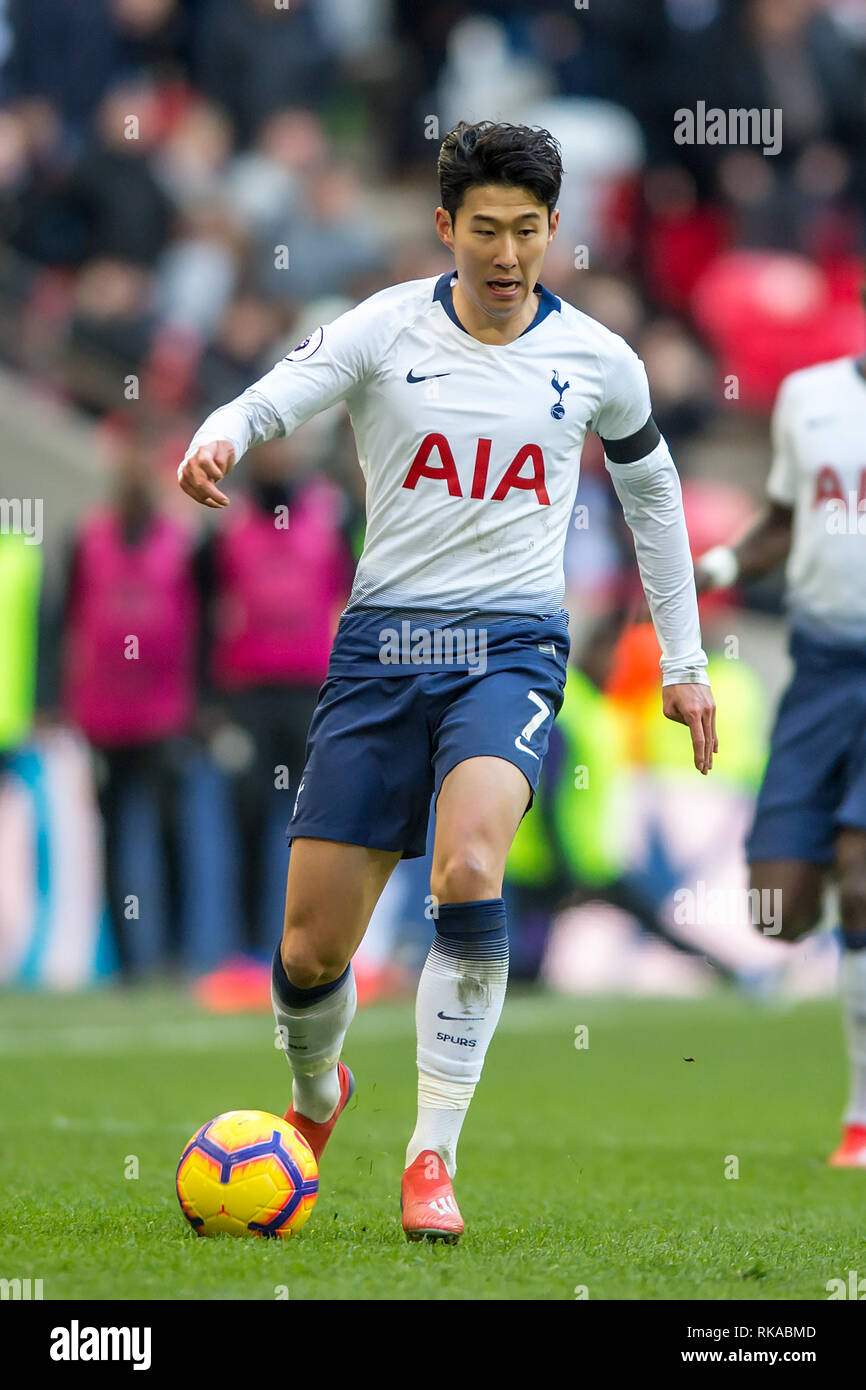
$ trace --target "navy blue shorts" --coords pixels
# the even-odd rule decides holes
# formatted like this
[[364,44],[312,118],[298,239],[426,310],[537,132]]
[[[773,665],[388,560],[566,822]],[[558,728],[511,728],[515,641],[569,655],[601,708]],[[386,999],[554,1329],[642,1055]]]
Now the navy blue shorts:
[[844,826],[866,830],[866,649],[832,644],[796,631],[791,636],[790,651],[795,664],[795,674],[782,699],[772,737],[770,755],[746,847],[748,861],[788,858],[824,864],[834,860],[836,835]]
[[[458,623],[454,615],[408,615],[367,608],[342,615],[325,680],[310,724],[304,769],[286,836],[321,838],[403,853],[405,859],[425,854],[430,803],[453,766],[468,758],[483,755],[501,757],[522,769],[529,785],[528,810],[533,801],[552,723],[562,704],[569,648],[568,617],[564,610],[552,617],[468,615]],[[470,632],[474,634],[462,649],[452,641],[455,631]],[[380,661],[384,635],[388,640],[390,663]]]

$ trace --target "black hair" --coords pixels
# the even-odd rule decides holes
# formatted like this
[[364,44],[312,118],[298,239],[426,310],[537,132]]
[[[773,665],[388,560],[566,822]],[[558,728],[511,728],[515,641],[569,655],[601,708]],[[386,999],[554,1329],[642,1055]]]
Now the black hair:
[[443,139],[438,159],[441,204],[454,220],[468,189],[473,186],[496,184],[525,188],[541,203],[547,207],[549,219],[559,197],[563,173],[560,145],[546,129],[486,120],[472,124],[462,121]]

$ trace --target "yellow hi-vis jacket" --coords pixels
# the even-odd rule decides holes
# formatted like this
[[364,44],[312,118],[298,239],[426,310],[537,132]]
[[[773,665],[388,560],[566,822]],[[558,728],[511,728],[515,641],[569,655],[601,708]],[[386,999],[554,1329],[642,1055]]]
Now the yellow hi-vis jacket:
[[42,552],[39,546],[28,544],[22,535],[8,533],[0,535],[0,603],[3,609],[0,624],[0,751],[12,750],[25,739],[31,728],[35,693],[39,597],[42,577]]
[[506,863],[506,878],[515,885],[539,886],[554,880],[563,872],[580,883],[599,886],[619,878],[623,868],[621,821],[627,770],[627,735],[624,720],[609,699],[578,669],[569,665],[563,703],[551,734],[551,743],[533,807],[521,821]]

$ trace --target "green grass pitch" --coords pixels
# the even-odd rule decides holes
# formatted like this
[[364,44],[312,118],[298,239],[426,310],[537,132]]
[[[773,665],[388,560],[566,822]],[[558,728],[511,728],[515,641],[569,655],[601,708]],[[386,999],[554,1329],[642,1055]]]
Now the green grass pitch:
[[[461,1141],[456,1189],[468,1230],[458,1247],[406,1244],[399,1225],[399,1186],[405,1144],[414,1122],[414,1032],[412,1003],[378,1005],[358,1013],[344,1052],[359,1086],[324,1156],[319,1201],[305,1229],[291,1241],[199,1240],[181,1219],[173,1177],[182,1146],[200,1124],[228,1108],[261,1108],[281,1113],[289,1096],[289,1072],[266,1015],[208,1016],[177,990],[152,989],[65,997],[7,994],[0,998],[0,1172],[0,1277],[42,1278],[44,1299],[324,1299],[573,1299],[582,1287],[591,1299],[825,1299],[828,1280],[866,1269],[866,1172],[828,1171],[824,1159],[836,1140],[847,1080],[839,1011],[832,1001],[812,1001],[780,1011],[722,993],[701,1001],[575,999],[530,992],[511,992]],[[575,1048],[575,1028],[588,1027],[588,1048]]]

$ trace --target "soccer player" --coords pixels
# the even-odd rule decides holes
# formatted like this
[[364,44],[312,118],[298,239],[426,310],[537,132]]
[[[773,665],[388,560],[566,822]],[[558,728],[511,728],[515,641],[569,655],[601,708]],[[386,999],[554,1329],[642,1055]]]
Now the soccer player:
[[553,719],[562,704],[569,644],[562,558],[587,428],[604,439],[608,468],[633,533],[641,573],[662,650],[665,715],[689,726],[697,770],[706,775],[718,746],[678,476],[652,416],[644,366],[625,342],[550,292],[537,278],[559,222],[560,148],[548,131],[494,122],[460,123],[441,144],[436,232],[455,258],[455,271],[386,288],[309,336],[239,399],[215,411],[196,433],[178,473],[183,490],[207,507],[229,505],[217,483],[253,444],[291,430],[340,399],[348,406],[367,489],[367,537],[309,731],[306,762],[288,831],[291,847],[283,938],[273,962],[273,1006],[294,1082],[288,1117],[320,1155],[355,1083],[339,1055],[357,1003],[350,961],[398,858],[423,855],[431,793],[438,797],[431,891],[436,932],[416,995],[418,1110],[402,1183],[402,1221],[407,1237],[457,1241],[464,1225],[453,1193],[457,1140],[504,1002],[509,953],[501,879],[512,836],[533,798]]
[[863,442],[866,435],[866,359],[847,357],[794,372],[780,386],[772,421],[772,458],[766,509],[735,547],[715,546],[695,564],[699,592],[763,576],[787,558],[786,593],[791,620],[790,649],[795,671],[779,707],[769,758],[746,846],[753,890],[781,893],[781,938],[792,943],[811,931],[819,921],[824,880],[833,875],[838,882],[842,945],[840,977],[851,1065],[851,1090],[840,1144],[828,1161],[834,1166],[866,1168],[866,471]]

